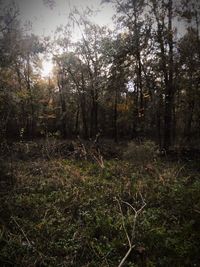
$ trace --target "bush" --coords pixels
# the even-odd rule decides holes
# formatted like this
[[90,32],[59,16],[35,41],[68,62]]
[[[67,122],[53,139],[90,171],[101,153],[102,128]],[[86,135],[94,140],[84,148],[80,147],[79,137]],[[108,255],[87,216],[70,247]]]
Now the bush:
[[132,141],[128,143],[128,146],[126,150],[123,155],[126,160],[130,160],[134,163],[136,164],[140,164],[144,165],[155,160],[157,156],[157,152],[158,148],[156,144],[152,141],[148,140],[141,143],[137,143]]

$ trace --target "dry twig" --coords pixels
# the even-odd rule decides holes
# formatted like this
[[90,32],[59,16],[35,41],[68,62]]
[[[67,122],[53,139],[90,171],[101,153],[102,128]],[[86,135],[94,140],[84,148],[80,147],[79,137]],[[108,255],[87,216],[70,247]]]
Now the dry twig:
[[142,201],[142,206],[138,209],[134,208],[131,204],[125,201],[121,200],[121,203],[123,203],[127,205],[127,206],[131,208],[131,209],[134,213],[133,227],[132,228],[131,235],[129,235],[125,225],[125,222],[123,213],[121,205],[119,199],[116,199],[119,207],[122,219],[122,226],[124,230],[128,243],[129,248],[127,252],[119,264],[118,267],[122,267],[123,266],[125,262],[132,250],[135,246],[133,243],[135,236],[135,231],[137,218],[142,211],[146,205],[146,204],[140,192],[140,196]]
[[28,238],[24,231],[20,226],[14,217],[12,216],[11,218],[17,226],[23,235],[27,242],[28,246],[31,246],[31,243]]

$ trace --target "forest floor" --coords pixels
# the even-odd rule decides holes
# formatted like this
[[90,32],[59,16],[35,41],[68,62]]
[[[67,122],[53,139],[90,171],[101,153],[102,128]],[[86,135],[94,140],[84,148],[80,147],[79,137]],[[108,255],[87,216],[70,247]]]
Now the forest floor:
[[[200,174],[199,170],[200,162],[199,158],[188,159],[172,158],[165,156],[160,158],[152,150],[150,146],[144,145],[128,147],[123,144],[116,146],[106,143],[99,153],[95,154],[94,148],[86,149],[80,145],[74,150],[71,144],[52,142],[31,142],[17,143],[6,150],[2,149],[0,165],[0,266],[18,266],[22,267],[43,266],[105,267],[110,266],[142,266],[200,266]],[[130,150],[128,154],[124,157],[125,149]]]

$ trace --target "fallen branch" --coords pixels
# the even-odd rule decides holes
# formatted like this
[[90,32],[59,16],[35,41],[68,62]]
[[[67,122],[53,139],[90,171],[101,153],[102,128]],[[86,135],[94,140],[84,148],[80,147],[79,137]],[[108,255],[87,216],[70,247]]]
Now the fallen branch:
[[78,152],[83,155],[84,159],[86,160],[90,158],[92,158],[102,169],[106,166],[104,166],[103,156],[102,156],[100,151],[98,147],[98,142],[100,135],[100,133],[99,132],[96,136],[95,140],[91,142],[88,146],[85,146],[80,137],[78,135],[77,138],[78,140],[81,148],[82,149]]
[[23,235],[27,242],[29,247],[31,247],[31,243],[28,238],[24,231],[23,230],[13,216],[11,218],[17,226]]
[[131,246],[124,257],[121,261],[119,265],[117,266],[119,267],[123,266],[127,258],[128,257],[132,250],[135,246],[134,244],[133,246]]
[[140,196],[142,201],[142,206],[138,209],[134,208],[131,204],[125,201],[121,200],[121,203],[123,203],[125,204],[133,210],[134,214],[133,227],[132,226],[131,236],[129,236],[128,232],[125,225],[124,216],[122,209],[119,199],[116,199],[119,207],[122,219],[122,226],[124,230],[128,243],[129,248],[127,252],[123,258],[120,262],[118,266],[118,267],[122,267],[123,266],[125,262],[132,250],[135,246],[133,243],[135,236],[135,231],[137,218],[142,211],[146,205],[146,204],[140,192]]

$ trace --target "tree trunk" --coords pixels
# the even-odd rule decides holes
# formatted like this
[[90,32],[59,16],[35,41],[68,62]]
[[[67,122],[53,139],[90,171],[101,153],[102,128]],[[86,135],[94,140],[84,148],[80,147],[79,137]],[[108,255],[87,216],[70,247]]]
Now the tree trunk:
[[30,105],[31,111],[30,118],[29,131],[29,135],[32,140],[34,136],[34,112],[35,114],[34,108],[33,97],[31,85],[30,76],[30,56],[28,53],[27,58],[27,76],[26,80],[27,84],[27,89],[30,95]]
[[114,118],[113,116],[114,122],[114,138],[115,142],[118,142],[118,120],[117,122],[118,118],[118,112],[117,107],[118,103],[118,99],[117,88],[115,91],[114,109]]
[[172,0],[169,0],[168,3],[168,45],[169,49],[168,62],[168,81],[166,85],[165,104],[164,128],[164,147],[167,151],[168,150],[172,143],[172,134],[173,124],[172,126],[173,118],[173,110],[174,94],[173,73],[173,39],[172,18]]
[[75,135],[78,135],[79,133],[79,106],[78,104],[76,115],[75,128]]
[[58,85],[60,97],[61,109],[62,114],[61,117],[61,129],[62,137],[65,138],[66,138],[67,134],[66,129],[66,114],[67,108],[66,110],[66,105],[63,93],[64,84],[63,77],[61,77],[61,82],[58,78]]
[[83,98],[84,99],[80,99],[81,104],[82,118],[83,126],[84,138],[86,138],[87,140],[88,136],[88,128],[87,124],[86,111],[85,103],[85,99]]

